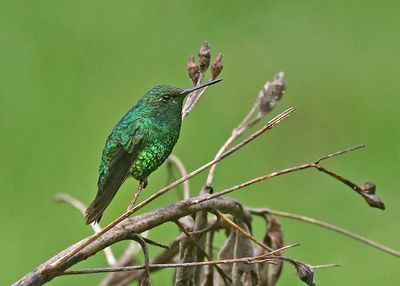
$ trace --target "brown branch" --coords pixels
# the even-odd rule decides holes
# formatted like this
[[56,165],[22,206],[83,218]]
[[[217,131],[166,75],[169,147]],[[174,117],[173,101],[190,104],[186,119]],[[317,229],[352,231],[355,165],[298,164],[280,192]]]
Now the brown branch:
[[[270,258],[270,263],[276,260],[275,256],[272,255],[280,251],[297,246],[298,245],[289,245],[262,255],[250,257],[237,258],[231,259],[226,259],[210,261],[195,262],[181,263],[159,264],[150,264],[149,267],[151,269],[170,268],[187,267],[202,266],[223,264],[244,263],[253,263],[268,262],[268,258]],[[64,272],[60,275],[66,275],[89,274],[95,273],[116,272],[133,271],[145,269],[146,265],[140,265],[136,266],[116,267],[97,268],[85,269],[67,271]]]
[[[130,272],[112,272],[107,275],[105,279],[101,282],[100,286],[126,286],[130,284],[130,282],[137,280],[142,280],[145,276],[144,270],[140,271]],[[173,241],[170,245],[168,249],[158,255],[153,259],[152,258],[151,264],[159,264],[170,263],[174,257],[178,254],[179,250],[179,243],[182,238],[182,235]],[[115,265],[120,267],[125,266],[130,266],[133,264],[126,264],[122,265]],[[151,269],[150,267],[150,273],[161,269]]]
[[[315,168],[319,169],[321,166],[316,163],[319,159],[315,161],[288,168],[277,171],[255,178],[245,182],[234,186],[219,192],[214,193],[209,195],[206,195],[194,200],[194,203],[201,203],[227,194],[232,192],[246,187],[259,182],[279,176],[290,173],[302,170],[311,168]],[[340,155],[364,147],[364,145],[357,145],[359,146],[352,147],[336,153],[326,156],[327,157],[331,158],[334,156]]]
[[[266,179],[303,169],[314,167],[317,161],[285,169],[262,176],[214,194],[203,197],[199,197],[175,203],[163,208],[157,209],[135,217],[125,220],[113,228],[113,231],[107,232],[103,228],[102,239],[97,240],[95,235],[89,238],[93,239],[92,243],[88,243],[88,238],[68,248],[37,268],[17,282],[13,285],[40,285],[54,278],[76,263],[87,258],[108,246],[116,242],[123,240],[132,239],[132,233],[139,233],[153,228],[167,221],[175,221],[182,217],[204,210],[215,209],[225,213],[229,213],[236,217],[245,219],[242,207],[236,202],[231,200],[219,198],[218,197]],[[293,110],[289,110],[277,118],[252,135],[225,153],[227,156],[246,144],[267,130],[271,128],[282,119],[287,117]],[[137,210],[148,202],[165,193],[168,188],[171,188],[191,176],[195,173],[199,173],[203,166],[185,177],[170,185],[137,206],[133,211]],[[357,149],[355,148],[350,148],[334,154],[338,155]],[[214,161],[205,165],[211,165]],[[329,158],[334,157],[329,155]]]
[[[71,205],[81,212],[81,213],[84,217],[87,206],[82,203],[82,202],[68,194],[59,194],[54,197],[55,202],[62,202],[67,203]],[[110,266],[116,266],[117,261],[112,251],[111,247],[107,247],[104,249],[104,253],[107,261]],[[97,223],[92,223],[90,225],[95,233],[97,233],[101,231],[102,230],[101,226]]]
[[281,217],[298,220],[304,222],[305,222],[325,228],[341,234],[354,239],[377,249],[397,257],[400,257],[400,252],[396,250],[371,240],[349,231],[334,225],[305,216],[295,214],[291,213],[268,209],[269,208],[256,209],[248,208],[249,211],[254,214],[270,214]]
[[53,268],[57,268],[59,264],[63,263],[77,253],[103,235],[111,229],[123,221],[127,218],[132,214],[160,196],[187,180],[193,177],[211,166],[227,157],[252,141],[265,132],[271,129],[278,124],[283,120],[287,118],[295,111],[295,107],[293,107],[286,110],[275,117],[260,129],[227,151],[219,157],[209,162],[195,170],[190,173],[186,176],[165,187],[142,202],[135,206],[105,227],[104,226],[103,230],[81,242],[74,250],[65,255],[61,257],[50,265]]
[[[256,101],[248,113],[237,127],[233,129],[231,136],[227,140],[221,147],[217,153],[215,159],[222,155],[229,146],[231,144],[239,137],[245,132],[250,129],[256,124],[274,108],[276,104],[282,97],[285,91],[284,73],[280,71],[274,78],[273,83],[267,82],[259,92],[259,96],[257,97]],[[206,183],[206,187],[210,188],[213,180],[215,171],[217,164],[214,164],[210,169],[207,178]]]
[[[190,241],[191,244],[195,246],[196,246],[197,250],[205,257],[206,257],[208,261],[212,261],[212,257],[210,257],[208,253],[201,247],[197,241],[192,235],[192,234],[188,232],[182,224],[178,221],[175,222],[180,229],[186,236]],[[216,264],[214,265],[213,265],[216,269],[225,283],[227,286],[229,280],[231,283],[231,280],[217,264]]]
[[[87,241],[86,239],[74,244],[53,257],[13,284],[14,285],[41,285],[49,281],[58,276],[67,269],[81,261],[86,259],[107,247],[117,242],[124,240],[131,240],[134,233],[141,233],[145,231],[156,227],[168,221],[175,221],[182,217],[192,214],[201,210],[210,209],[216,209],[226,213],[230,213],[236,217],[240,217],[244,216],[242,207],[238,202],[227,199],[219,199],[196,205],[192,204],[193,199],[189,199],[174,203],[168,206],[147,212],[126,220],[108,232],[103,235],[101,239],[95,241],[75,254],[76,248]],[[63,261],[59,259],[63,257],[69,257]],[[56,268],[51,266],[56,264]],[[55,263],[57,260],[62,262]]]
[[240,234],[252,241],[261,247],[269,251],[273,251],[273,249],[272,249],[268,246],[254,238],[251,234],[248,233],[242,228],[234,222],[231,220],[225,215],[218,211],[217,212],[221,218],[223,220],[233,228],[237,230]]

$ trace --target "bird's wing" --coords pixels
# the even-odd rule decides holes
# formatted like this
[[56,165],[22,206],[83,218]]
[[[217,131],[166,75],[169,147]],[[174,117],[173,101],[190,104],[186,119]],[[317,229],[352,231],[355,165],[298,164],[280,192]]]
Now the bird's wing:
[[98,191],[95,199],[86,212],[86,223],[88,224],[94,221],[99,221],[105,209],[111,201],[122,184],[129,174],[129,170],[132,163],[137,157],[137,153],[141,146],[146,133],[141,120],[137,119],[135,121],[123,123],[123,122],[117,126],[109,137],[103,152],[102,158],[99,171]]

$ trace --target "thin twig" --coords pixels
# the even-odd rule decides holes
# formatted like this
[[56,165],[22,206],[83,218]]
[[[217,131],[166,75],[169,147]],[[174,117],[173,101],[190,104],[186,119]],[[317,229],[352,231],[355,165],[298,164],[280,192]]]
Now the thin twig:
[[233,228],[237,230],[240,234],[249,239],[261,247],[269,251],[273,251],[273,249],[261,242],[256,239],[250,234],[248,233],[242,228],[234,222],[231,220],[225,215],[219,211],[217,211],[217,212],[221,218],[223,220],[227,223]]
[[[150,264],[149,267],[151,269],[167,268],[188,267],[198,266],[215,265],[221,264],[244,263],[257,263],[258,260],[261,260],[262,262],[266,262],[266,258],[270,256],[272,262],[276,260],[274,256],[271,256],[276,253],[296,246],[298,245],[289,245],[284,247],[283,247],[265,254],[257,256],[240,258],[228,259],[209,261],[196,262],[182,263],[158,264]],[[143,264],[138,266],[114,267],[98,268],[84,269],[68,271],[63,272],[61,275],[91,274],[93,273],[116,272],[120,272],[142,270],[146,268]]]
[[183,110],[182,115],[182,119],[184,119],[190,112],[198,102],[200,99],[208,89],[208,86],[206,86],[200,91],[195,91],[195,95],[193,96],[191,101],[187,108]]
[[[180,229],[186,236],[189,240],[190,238],[191,243],[196,246],[197,249],[206,257],[208,261],[212,261],[212,257],[210,257],[208,253],[204,250],[202,248],[199,244],[185,228],[179,221],[177,221],[175,222]],[[227,276],[225,272],[216,264],[214,266],[226,285],[229,285],[227,281],[232,282],[231,278]]]
[[[240,184],[234,186],[219,192],[204,196],[194,200],[193,203],[196,204],[216,198],[246,187],[259,182],[262,181],[293,172],[302,170],[310,168],[318,168],[319,165],[315,164],[316,160],[311,162],[292,167],[273,172],[250,180]],[[360,145],[355,147],[349,148],[344,150],[327,156],[327,157],[331,158],[334,156],[340,155],[348,152],[356,150],[364,146],[365,145]]]
[[106,247],[123,240],[131,240],[133,233],[141,233],[154,228],[166,222],[175,221],[182,217],[188,216],[202,210],[219,210],[225,213],[229,213],[238,218],[246,219],[248,213],[243,212],[243,207],[236,201],[225,198],[220,198],[198,205],[191,205],[192,199],[171,203],[170,205],[151,210],[126,220],[109,232],[80,251],[78,255],[73,255],[71,258],[60,264],[55,268],[51,266],[53,262],[60,260],[61,257],[65,257],[69,252],[74,251],[76,247],[87,241],[87,238],[80,241],[69,246],[31,271],[27,273],[12,285],[18,286],[37,285],[41,285],[53,279],[72,266],[86,259],[102,250]]
[[133,234],[133,235],[132,239],[139,243],[141,246],[143,251],[144,257],[144,264],[145,268],[144,268],[146,276],[145,279],[148,279],[146,280],[150,281],[150,267],[149,269],[150,261],[148,252],[148,248],[146,242],[141,236],[137,234]]
[[[258,97],[255,103],[248,114],[245,117],[241,123],[233,130],[231,135],[221,147],[215,156],[215,158],[219,158],[225,151],[233,141],[243,134],[246,129],[247,131],[247,128],[243,128],[248,124],[249,119],[253,116],[254,112],[259,108],[259,100]],[[217,164],[213,164],[215,165],[211,166],[207,177],[206,184],[207,187],[211,187],[214,176],[215,171]],[[260,117],[258,120],[261,119]]]
[[332,263],[332,264],[316,265],[312,265],[312,268],[317,269],[330,268],[339,267],[343,266],[340,264]]
[[244,126],[248,123],[250,119],[258,109],[260,104],[260,101],[258,97],[256,100],[256,101],[252,107],[249,112],[244,118],[240,124],[235,128],[233,132],[235,132],[235,130],[239,130],[243,129]]
[[[172,154],[168,157],[168,161],[176,165],[181,175],[181,177],[185,177],[187,175],[187,171],[185,166],[182,161],[179,157],[173,154]],[[182,183],[183,187],[183,195],[184,199],[189,199],[190,197],[190,190],[189,181],[187,180]]]
[[400,257],[400,252],[396,250],[371,240],[349,231],[334,225],[308,217],[287,212],[273,210],[265,208],[259,209],[251,209],[250,207],[249,211],[254,214],[271,214],[276,216],[288,218],[297,220],[305,222],[325,228],[341,234],[354,239],[377,249],[397,257]]
[[336,156],[341,155],[348,152],[354,151],[358,149],[364,148],[367,146],[364,144],[361,144],[351,147],[345,149],[328,155],[321,157],[316,160],[315,161],[316,164],[318,164],[322,161],[328,159],[329,159]]
[[[284,73],[280,71],[274,78],[273,83],[267,82],[260,91],[255,103],[253,105],[249,112],[238,126],[234,128],[231,135],[227,140],[221,147],[217,153],[215,157],[216,158],[225,152],[225,151],[233,141],[239,137],[246,131],[252,128],[256,124],[274,108],[277,102],[281,99],[283,95],[285,90]],[[206,183],[206,187],[211,188],[214,176],[215,170],[217,165],[215,163],[210,169],[207,178]],[[258,111],[257,115],[254,114]]]
[[[87,208],[82,202],[72,196],[68,194],[57,194],[53,199],[57,202],[62,202],[67,203],[71,205],[81,212],[82,215],[85,215],[85,212]],[[117,261],[112,251],[111,247],[105,247],[104,252],[107,262],[110,266],[115,266],[117,262]],[[90,225],[95,233],[99,233],[102,229],[98,223],[92,223]]]
[[295,107],[291,107],[278,115],[268,122],[268,123],[245,139],[224,153],[219,157],[209,162],[188,174],[187,176],[183,177],[169,185],[165,187],[142,202],[135,206],[130,210],[126,212],[115,220],[105,227],[98,233],[89,237],[79,245],[73,250],[52,263],[50,267],[55,267],[70,258],[81,250],[88,245],[100,237],[105,233],[118,224],[127,218],[132,214],[160,196],[187,180],[193,177],[218,162],[235,152],[255,139],[266,131],[271,129],[278,124],[283,120],[287,118],[295,111]]

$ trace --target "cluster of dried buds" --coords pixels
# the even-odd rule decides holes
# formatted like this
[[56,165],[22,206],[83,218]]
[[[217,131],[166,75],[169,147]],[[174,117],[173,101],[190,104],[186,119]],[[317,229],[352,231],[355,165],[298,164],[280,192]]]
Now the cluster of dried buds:
[[[200,84],[203,79],[205,73],[210,66],[211,58],[211,50],[209,45],[206,40],[200,48],[198,55],[198,64],[193,55],[189,57],[187,68],[189,76],[194,85]],[[216,79],[221,72],[223,68],[222,62],[223,54],[219,53],[216,58],[210,69],[211,75],[211,80]]]

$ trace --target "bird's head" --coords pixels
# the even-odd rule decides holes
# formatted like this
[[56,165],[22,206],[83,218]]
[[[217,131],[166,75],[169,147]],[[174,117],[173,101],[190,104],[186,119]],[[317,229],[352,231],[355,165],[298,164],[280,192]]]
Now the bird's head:
[[161,117],[165,117],[169,116],[173,114],[177,114],[181,115],[182,107],[185,97],[189,94],[194,91],[213,84],[217,83],[222,80],[218,79],[217,80],[213,80],[194,87],[186,89],[165,85],[161,85],[154,87],[145,94],[139,101],[138,105],[145,109],[149,112],[154,116]]

